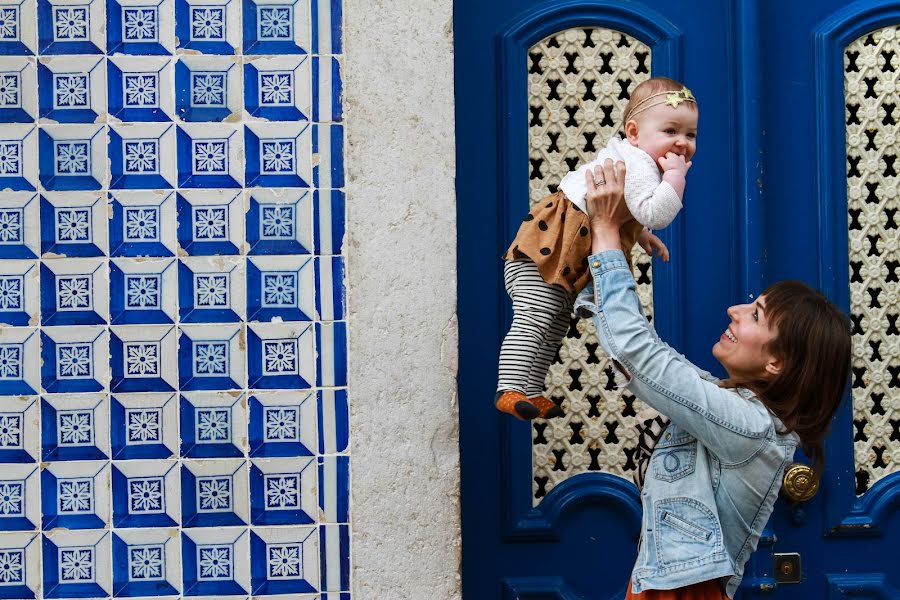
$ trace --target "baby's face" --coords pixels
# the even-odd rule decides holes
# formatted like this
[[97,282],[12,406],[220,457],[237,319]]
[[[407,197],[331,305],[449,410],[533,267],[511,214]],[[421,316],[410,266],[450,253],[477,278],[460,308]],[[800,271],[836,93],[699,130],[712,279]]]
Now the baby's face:
[[677,107],[665,104],[657,105],[635,116],[636,128],[626,127],[626,132],[631,143],[649,154],[657,165],[659,158],[664,157],[669,151],[685,157],[685,161],[690,161],[695,153],[698,118],[698,111],[694,102],[683,102]]

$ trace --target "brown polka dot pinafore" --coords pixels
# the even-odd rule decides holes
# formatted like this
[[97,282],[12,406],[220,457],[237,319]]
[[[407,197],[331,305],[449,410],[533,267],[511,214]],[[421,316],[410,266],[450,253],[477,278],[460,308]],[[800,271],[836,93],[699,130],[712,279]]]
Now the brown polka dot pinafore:
[[[515,260],[527,257],[535,263],[545,283],[558,285],[570,292],[577,293],[586,285],[590,277],[587,260],[591,253],[591,236],[588,216],[569,200],[561,190],[546,197],[535,205],[523,221],[516,236],[503,258],[507,260]],[[624,224],[620,230],[622,248],[631,268],[631,250],[643,228],[640,223],[633,219]]]

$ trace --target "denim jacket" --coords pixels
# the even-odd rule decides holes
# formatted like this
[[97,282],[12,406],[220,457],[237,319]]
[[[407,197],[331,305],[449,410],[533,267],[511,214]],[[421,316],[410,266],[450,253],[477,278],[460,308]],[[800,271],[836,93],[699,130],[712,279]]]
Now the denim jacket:
[[588,258],[596,290],[589,286],[579,294],[575,310],[593,317],[599,339],[611,358],[617,362],[631,392],[672,420],[654,451],[641,497],[643,512],[641,544],[632,577],[632,589],[635,594],[647,589],[673,589],[712,579],[722,579],[728,596],[733,597],[743,575],[745,563],[757,545],[761,533],[772,512],[785,470],[800,442],[796,434],[786,432],[784,427],[749,390],[719,388],[714,377],[698,368],[659,339],[643,315],[632,274],[621,250],[610,250]]

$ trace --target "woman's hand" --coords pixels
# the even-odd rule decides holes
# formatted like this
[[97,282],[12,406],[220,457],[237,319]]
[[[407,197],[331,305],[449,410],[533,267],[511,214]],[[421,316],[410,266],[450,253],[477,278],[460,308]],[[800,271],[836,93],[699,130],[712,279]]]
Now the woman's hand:
[[587,192],[585,196],[585,204],[589,217],[592,234],[592,252],[596,253],[601,251],[621,248],[619,229],[624,223],[633,218],[627,208],[624,201],[625,164],[621,161],[614,164],[611,159],[607,159],[603,164],[586,173]]

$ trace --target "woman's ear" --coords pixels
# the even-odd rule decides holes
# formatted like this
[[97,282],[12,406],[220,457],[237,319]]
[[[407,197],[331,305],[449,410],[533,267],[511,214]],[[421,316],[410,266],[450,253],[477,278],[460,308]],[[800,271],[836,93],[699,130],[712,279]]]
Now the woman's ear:
[[637,123],[633,118],[625,123],[624,130],[625,136],[632,145],[636,144],[638,132],[638,127]]
[[771,376],[775,377],[779,376],[782,370],[783,366],[783,362],[779,359],[771,358],[767,363],[765,367],[766,373]]

